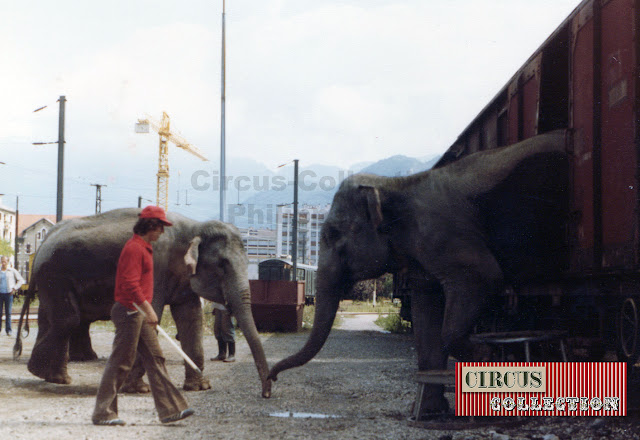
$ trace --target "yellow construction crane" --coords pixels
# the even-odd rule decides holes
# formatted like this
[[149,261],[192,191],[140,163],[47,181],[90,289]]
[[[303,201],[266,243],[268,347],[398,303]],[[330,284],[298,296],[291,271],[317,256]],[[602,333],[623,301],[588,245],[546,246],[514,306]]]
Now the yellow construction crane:
[[136,133],[149,133],[149,127],[152,127],[159,135],[159,158],[157,178],[157,205],[163,207],[166,211],[168,207],[169,166],[168,161],[168,149],[167,142],[170,141],[179,147],[194,155],[204,161],[209,161],[199,149],[189,143],[182,137],[170,131],[170,119],[166,112],[163,112],[162,120],[159,122],[148,116],[144,119],[138,119],[136,126]]

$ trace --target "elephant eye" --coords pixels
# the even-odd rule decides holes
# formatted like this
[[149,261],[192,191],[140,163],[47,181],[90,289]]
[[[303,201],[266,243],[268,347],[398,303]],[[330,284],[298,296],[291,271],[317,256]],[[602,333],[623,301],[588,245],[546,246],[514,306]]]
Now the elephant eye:
[[322,230],[322,238],[325,244],[329,244],[334,243],[339,240],[341,236],[341,232],[336,228],[332,226],[325,224]]

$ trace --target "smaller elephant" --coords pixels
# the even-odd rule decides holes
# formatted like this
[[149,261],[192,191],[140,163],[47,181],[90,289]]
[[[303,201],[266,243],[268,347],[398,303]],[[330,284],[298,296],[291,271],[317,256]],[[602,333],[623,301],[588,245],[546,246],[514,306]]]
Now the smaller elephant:
[[[59,222],[51,231],[38,250],[34,260],[28,298],[32,298],[37,290],[40,302],[38,313],[38,334],[28,365],[29,372],[52,383],[68,384],[71,380],[67,372],[68,359],[88,360],[96,358],[89,335],[90,324],[97,320],[108,320],[114,300],[113,296],[116,270],[120,253],[125,243],[132,235],[133,226],[138,219],[139,209],[117,209],[99,215]],[[153,246],[154,268],[154,296],[152,305],[160,319],[166,305],[170,306],[171,313],[176,324],[182,348],[200,369],[204,370],[203,335],[203,316],[200,297],[222,304],[234,314],[252,352],[262,384],[262,395],[269,398],[271,382],[267,380],[268,366],[262,345],[252,316],[247,268],[248,261],[241,237],[235,227],[218,221],[197,222],[175,213],[168,213],[167,217],[173,223]],[[210,389],[208,380],[185,363],[185,390]],[[131,374],[134,389],[143,373],[134,369]],[[20,330],[13,353],[21,353]],[[23,314],[28,305],[26,300]]]
[[[280,372],[306,363],[320,351],[328,337],[340,302],[357,281],[375,278],[387,272],[407,272],[423,275],[428,281],[426,290],[412,292],[411,307],[419,370],[444,370],[450,352],[460,359],[468,357],[466,341],[489,299],[503,288],[505,280],[532,278],[559,270],[566,260],[566,249],[563,245],[564,216],[567,211],[567,177],[566,132],[558,131],[532,138],[511,146],[475,153],[447,165],[407,177],[389,178],[364,174],[351,175],[340,186],[321,232],[314,325],[308,340],[300,351],[274,365],[268,377],[275,380]],[[422,407],[431,412],[447,411],[448,407],[441,385],[429,385],[425,392]]]

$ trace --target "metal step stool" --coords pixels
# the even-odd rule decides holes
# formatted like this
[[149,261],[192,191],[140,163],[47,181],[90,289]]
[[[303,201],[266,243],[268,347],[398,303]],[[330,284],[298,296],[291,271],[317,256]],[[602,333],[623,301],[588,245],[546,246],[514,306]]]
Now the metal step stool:
[[422,408],[422,401],[424,393],[425,385],[443,385],[446,387],[455,387],[455,370],[429,370],[427,371],[419,371],[416,375],[416,382],[418,383],[418,387],[413,414],[415,421],[419,421]]
[[568,362],[568,356],[565,341],[567,335],[567,331],[557,331],[519,331],[513,332],[483,333],[470,335],[469,340],[474,343],[480,343],[501,347],[501,361],[505,361],[505,345],[512,344],[524,344],[525,362],[531,362],[530,347],[530,343],[535,343],[557,341],[559,342],[563,362]]

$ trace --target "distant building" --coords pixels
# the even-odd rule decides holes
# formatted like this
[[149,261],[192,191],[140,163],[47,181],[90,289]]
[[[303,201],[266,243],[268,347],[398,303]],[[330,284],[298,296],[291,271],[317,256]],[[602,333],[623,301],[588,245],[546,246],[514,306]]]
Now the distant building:
[[[309,206],[305,205],[298,209],[298,236],[297,257],[298,263],[313,265],[318,265],[320,231],[328,213],[331,205],[319,206]],[[279,206],[277,212],[277,255],[281,258],[291,259],[293,251],[293,207],[289,206]]]
[[[31,271],[30,258],[38,249],[48,234],[49,230],[56,224],[56,215],[44,215],[20,214],[18,220],[18,230],[21,231],[17,241],[19,245],[17,251],[17,264],[16,268],[27,281]],[[81,216],[63,216],[63,219],[77,218]]]
[[0,239],[6,241],[10,244],[11,248],[15,250],[15,242],[16,220],[16,211],[4,205],[2,200],[2,196],[0,194]]
[[271,229],[240,228],[240,231],[247,254],[250,261],[259,261],[276,257],[276,231]]
[[276,231],[272,229],[239,228],[249,261],[248,268],[248,280],[258,279],[258,265],[261,261],[277,257],[276,246]]

